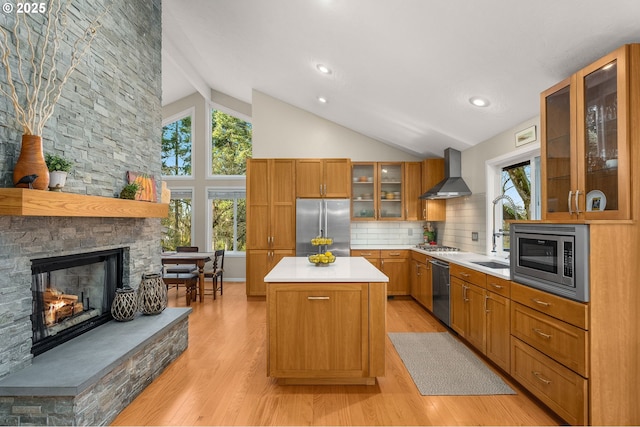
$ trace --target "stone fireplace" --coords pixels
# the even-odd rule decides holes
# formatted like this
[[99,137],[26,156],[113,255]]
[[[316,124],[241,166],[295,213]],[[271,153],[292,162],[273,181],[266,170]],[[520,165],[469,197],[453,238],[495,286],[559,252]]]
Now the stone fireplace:
[[112,319],[110,312],[116,289],[122,287],[123,267],[123,254],[129,248],[118,248],[110,250],[85,252],[61,256],[32,259],[32,311],[31,318],[33,334],[31,352],[36,356],[83,333],[103,324]]
[[[100,20],[101,26],[89,51],[65,85],[53,112],[42,133],[44,153],[62,155],[73,163],[63,194],[97,197],[112,201],[126,183],[127,171],[143,172],[159,180],[161,173],[162,89],[161,84],[162,16],[160,0],[133,3],[123,0],[73,1],[70,18],[82,22],[89,21],[106,9]],[[70,360],[61,350],[100,331],[127,324],[137,330],[143,323],[110,321],[34,357],[41,349],[33,345],[34,331],[32,326],[34,261],[85,253],[129,249],[122,252],[122,286],[138,287],[142,274],[161,271],[161,225],[158,217],[107,214],[112,205],[105,208],[92,203],[83,213],[77,207],[88,207],[83,201],[64,203],[50,198],[40,212],[25,214],[11,210],[0,195],[0,378],[5,383],[25,371],[33,370],[50,358],[53,363]],[[26,424],[107,424],[119,408],[86,411],[71,418],[61,418],[44,410],[64,408],[75,411],[95,402],[101,390],[114,390],[104,386],[114,382],[111,377],[77,392],[51,397],[51,390],[61,390],[41,384],[34,388],[23,389],[25,394],[7,392],[0,400],[0,423],[16,424],[18,419]],[[0,189],[13,190],[13,170],[19,154],[22,129],[14,118],[13,104],[8,97],[0,96],[0,115],[6,118],[0,125]],[[55,283],[50,300],[66,300],[60,316],[49,318],[56,325],[81,316],[85,309],[100,306],[101,313],[110,296],[95,296],[91,290]],[[166,365],[153,366],[156,370],[143,372],[141,365],[118,359],[117,363],[103,362],[107,373],[127,363],[133,367],[119,390],[140,390],[131,386],[131,378],[139,378],[140,388],[149,383],[155,373]],[[0,24],[10,32],[17,15],[3,14]],[[95,365],[93,346],[85,346],[82,362]],[[126,404],[133,392],[120,400],[107,395],[100,401]],[[61,41],[60,51],[70,53],[74,38]],[[51,213],[51,208],[64,204],[67,212]],[[57,64],[62,70],[71,56],[66,55]],[[159,317],[147,318],[150,327],[159,322]],[[14,64],[18,59],[12,54],[7,60]],[[39,281],[49,280],[44,272]],[[44,312],[44,300],[37,312]],[[29,396],[36,400],[26,402]],[[50,192],[30,190],[45,194]]]

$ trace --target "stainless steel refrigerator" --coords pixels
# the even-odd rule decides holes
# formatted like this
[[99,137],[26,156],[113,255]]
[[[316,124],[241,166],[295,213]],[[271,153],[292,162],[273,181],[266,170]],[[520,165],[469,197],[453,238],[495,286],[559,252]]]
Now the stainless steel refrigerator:
[[307,256],[318,252],[319,248],[311,244],[311,239],[320,236],[332,238],[334,243],[327,248],[337,257],[350,257],[350,199],[297,199],[296,206],[296,256]]

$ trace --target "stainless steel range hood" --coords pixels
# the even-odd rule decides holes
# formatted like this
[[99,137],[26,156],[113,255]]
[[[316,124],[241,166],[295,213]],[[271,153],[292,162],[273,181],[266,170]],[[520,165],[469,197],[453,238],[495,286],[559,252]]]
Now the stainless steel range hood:
[[423,199],[446,199],[471,195],[472,194],[469,188],[461,177],[461,153],[454,149],[448,148],[444,150],[445,162],[445,178],[418,198]]

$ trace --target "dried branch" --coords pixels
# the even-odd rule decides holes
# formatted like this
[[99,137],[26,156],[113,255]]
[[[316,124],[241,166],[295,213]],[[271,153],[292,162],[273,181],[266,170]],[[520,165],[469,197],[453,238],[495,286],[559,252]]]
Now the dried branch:
[[[11,33],[0,26],[0,58],[7,77],[6,88],[0,85],[0,93],[10,99],[15,111],[15,116],[25,135],[42,135],[44,126],[53,114],[55,107],[70,76],[74,72],[90,49],[98,30],[102,25],[99,21],[110,11],[111,5],[92,21],[76,39],[72,47],[71,57],[63,74],[59,75],[57,66],[61,60],[60,46],[68,28],[67,12],[72,0],[66,0],[63,8],[62,0],[52,0],[49,4],[46,13],[46,25],[41,36],[36,36],[39,32],[32,29],[33,25],[39,25],[31,14],[26,13],[18,14]],[[13,56],[18,60],[13,73],[10,60]]]

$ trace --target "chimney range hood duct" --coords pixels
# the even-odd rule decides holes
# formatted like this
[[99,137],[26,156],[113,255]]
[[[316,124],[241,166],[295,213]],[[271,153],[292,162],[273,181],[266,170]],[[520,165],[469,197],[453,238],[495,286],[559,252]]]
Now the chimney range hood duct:
[[418,198],[423,199],[446,199],[471,195],[471,191],[461,177],[461,152],[451,148],[447,148],[444,152],[445,162],[445,178]]

